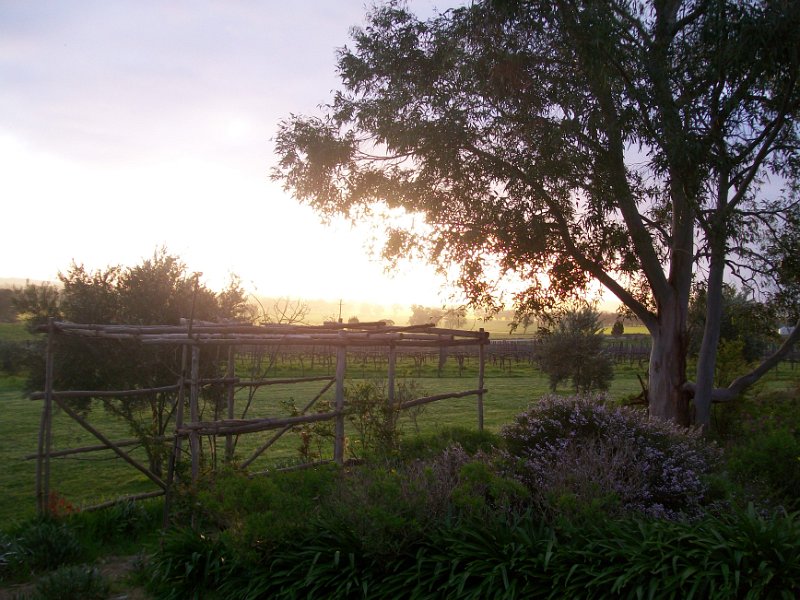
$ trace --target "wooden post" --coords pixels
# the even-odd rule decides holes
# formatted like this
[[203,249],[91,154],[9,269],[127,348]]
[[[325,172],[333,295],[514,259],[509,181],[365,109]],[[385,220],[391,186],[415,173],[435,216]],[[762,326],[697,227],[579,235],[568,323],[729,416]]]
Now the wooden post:
[[63,411],[98,439],[121,458],[127,462],[132,466],[144,474],[161,488],[166,490],[166,484],[157,476],[148,469],[137,462],[98,430],[90,424],[82,417],[71,409],[63,400],[56,396],[55,400]]
[[50,492],[50,455],[52,439],[52,415],[53,393],[54,358],[53,343],[54,333],[53,318],[50,318],[48,324],[48,333],[46,349],[45,394],[41,418],[38,445],[38,454],[36,476],[36,487],[37,509],[40,515],[46,514],[49,509],[48,503]]
[[[191,368],[190,409],[190,422],[194,423],[199,421],[199,359],[200,350],[199,346],[195,345],[192,347]],[[190,434],[191,468],[191,475],[192,483],[195,483],[199,477],[200,457],[200,445],[199,434],[193,430]]]
[[[335,420],[334,453],[334,461],[339,465],[344,464],[345,428],[344,403],[344,381],[346,365],[346,345],[340,344],[337,349],[336,381],[335,388],[335,409],[337,413]],[[344,338],[344,332],[339,332],[339,338]]]
[[[227,399],[227,419],[233,419],[235,415],[234,402],[235,390],[233,380],[235,373],[235,346],[229,346],[228,351],[226,377],[232,381],[226,385]],[[225,459],[227,463],[231,463],[233,459],[234,449],[234,440],[233,435],[226,435]]]
[[479,360],[478,373],[478,389],[480,390],[477,397],[478,419],[478,429],[482,432],[484,428],[484,417],[483,394],[484,385],[486,345],[488,342],[488,335],[483,328],[480,328]]
[[175,425],[176,431],[173,442],[173,447],[172,452],[169,458],[162,523],[163,528],[166,529],[169,525],[169,517],[171,508],[172,494],[172,487],[174,483],[175,468],[180,456],[182,445],[182,438],[177,432],[183,425],[183,419],[185,396],[185,391],[187,360],[187,344],[182,344],[181,367],[178,385],[178,392],[176,401],[175,416]]
[[389,346],[388,361],[387,386],[388,388],[387,395],[388,407],[390,411],[394,409],[395,401],[395,388],[396,366],[396,357],[397,359],[396,345],[392,342]]

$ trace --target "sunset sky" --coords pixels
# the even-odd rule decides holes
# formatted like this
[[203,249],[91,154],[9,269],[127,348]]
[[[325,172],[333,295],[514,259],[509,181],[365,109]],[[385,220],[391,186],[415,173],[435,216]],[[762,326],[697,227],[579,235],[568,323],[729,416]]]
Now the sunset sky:
[[[407,265],[395,277],[384,276],[382,263],[368,258],[365,244],[371,232],[341,224],[325,227],[311,210],[301,206],[269,180],[277,122],[293,113],[313,114],[338,85],[335,69],[335,49],[349,42],[348,29],[363,22],[365,3],[361,0],[238,0],[176,1],[134,0],[107,1],[2,0],[0,4],[0,202],[3,226],[0,238],[0,276],[51,280],[73,260],[93,269],[113,264],[134,265],[163,244],[214,287],[223,286],[231,272],[240,275],[246,288],[262,295],[361,300],[389,304],[443,304],[447,299],[428,265]],[[424,17],[460,3],[455,1],[410,0],[411,9]]]

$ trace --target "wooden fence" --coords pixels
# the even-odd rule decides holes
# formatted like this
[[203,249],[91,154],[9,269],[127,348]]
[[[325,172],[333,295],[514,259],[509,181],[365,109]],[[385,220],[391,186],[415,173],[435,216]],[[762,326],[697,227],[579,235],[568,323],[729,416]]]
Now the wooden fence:
[[[184,442],[188,443],[192,482],[200,475],[201,436],[224,437],[226,462],[234,461],[234,436],[269,431],[276,432],[238,465],[243,468],[250,465],[285,433],[297,425],[325,421],[334,422],[333,460],[340,465],[345,461],[345,377],[348,351],[382,348],[387,358],[387,401],[392,409],[401,410],[449,398],[476,397],[478,429],[483,429],[484,375],[489,334],[483,331],[465,331],[427,326],[395,327],[383,323],[333,324],[318,326],[188,324],[179,326],[94,325],[52,321],[40,330],[47,332],[44,391],[31,394],[33,399],[43,400],[37,453],[29,457],[37,460],[36,479],[37,508],[42,514],[48,511],[51,459],[81,453],[109,450],[151,480],[158,490],[127,497],[131,500],[166,495],[168,504]],[[181,349],[180,375],[173,385],[123,390],[58,390],[54,389],[55,340],[57,336],[76,336],[91,344],[94,340],[114,340],[145,345],[168,345]],[[71,398],[105,398],[110,400],[159,394],[174,393],[174,433],[160,437],[156,442],[172,444],[165,478],[132,456],[125,448],[138,444],[136,440],[112,440],[69,405]],[[410,399],[396,404],[395,372],[398,353],[412,349],[444,350],[474,348],[478,357],[478,381],[475,389]],[[307,346],[331,348],[335,353],[335,375],[329,376],[242,379],[236,375],[236,348],[260,346],[286,348]],[[321,382],[321,390],[292,417],[236,418],[235,389],[258,389],[264,385]],[[56,450],[52,449],[52,429],[53,411],[56,406],[98,440],[101,444]],[[199,408],[200,388],[205,385],[220,385],[225,387],[225,418],[201,421]],[[227,349],[226,371],[223,377],[200,378],[200,355],[206,348]],[[331,411],[307,414],[315,404],[333,386],[335,399]]]

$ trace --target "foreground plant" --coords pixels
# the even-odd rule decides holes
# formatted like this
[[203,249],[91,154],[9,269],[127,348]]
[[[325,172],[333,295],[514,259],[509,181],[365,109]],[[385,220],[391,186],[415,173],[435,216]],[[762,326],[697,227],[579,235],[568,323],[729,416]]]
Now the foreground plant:
[[631,512],[659,518],[695,517],[702,513],[707,499],[707,487],[703,477],[715,466],[718,454],[715,448],[704,441],[698,431],[686,430],[668,422],[648,419],[645,411],[607,405],[603,396],[584,395],[566,398],[550,395],[541,399],[502,431],[510,470],[531,490],[539,509],[554,513],[585,509],[615,512]]

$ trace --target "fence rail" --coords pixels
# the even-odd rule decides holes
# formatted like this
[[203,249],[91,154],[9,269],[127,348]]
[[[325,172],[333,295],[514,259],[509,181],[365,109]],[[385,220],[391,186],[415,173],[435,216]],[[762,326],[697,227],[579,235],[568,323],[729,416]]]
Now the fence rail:
[[[160,489],[130,497],[134,499],[166,494],[165,517],[169,510],[170,492],[176,480],[176,468],[183,452],[183,443],[188,441],[192,482],[199,478],[202,437],[225,437],[225,460],[233,461],[235,442],[233,437],[271,430],[279,430],[239,466],[247,467],[282,435],[297,425],[329,421],[334,421],[333,461],[343,465],[345,446],[345,377],[347,360],[368,349],[373,352],[381,351],[386,358],[388,402],[393,409],[401,410],[450,398],[476,397],[478,428],[483,429],[484,376],[489,334],[483,331],[462,331],[431,326],[395,327],[381,323],[330,325],[320,327],[187,324],[180,326],[141,326],[62,323],[51,320],[42,330],[47,332],[45,390],[31,394],[32,399],[43,401],[37,453],[26,458],[37,459],[36,493],[38,510],[43,514],[48,511],[51,459],[81,453],[109,450],[151,480]],[[121,343],[168,345],[181,348],[180,374],[176,384],[121,390],[55,390],[54,366],[57,352],[54,342],[57,336],[75,336],[90,344],[97,340],[115,340]],[[169,414],[174,416],[174,434],[154,437],[158,443],[173,442],[165,479],[124,449],[137,445],[135,440],[112,440],[71,407],[68,400],[78,398],[103,398],[104,402],[164,394],[173,399]],[[463,357],[465,349],[473,349],[478,361],[478,385],[476,389],[406,400],[395,407],[395,375],[398,356],[428,351],[435,347],[440,360],[456,348]],[[259,362],[264,359],[264,349],[270,347],[290,354],[301,348],[325,348],[327,365],[335,369],[335,375],[283,378],[254,377],[241,378],[236,375],[237,348],[243,348],[243,353],[257,353]],[[256,390],[264,385],[326,382],[321,391],[296,414],[288,417],[246,418]],[[54,404],[102,443],[98,445],[52,450],[52,421]],[[201,388],[221,385],[225,390],[226,416],[210,421],[201,421],[199,406]],[[227,348],[225,375],[218,377],[200,377],[200,352],[207,348]],[[332,386],[335,396],[333,410],[306,414]],[[235,390],[250,390],[241,418],[235,418]]]

